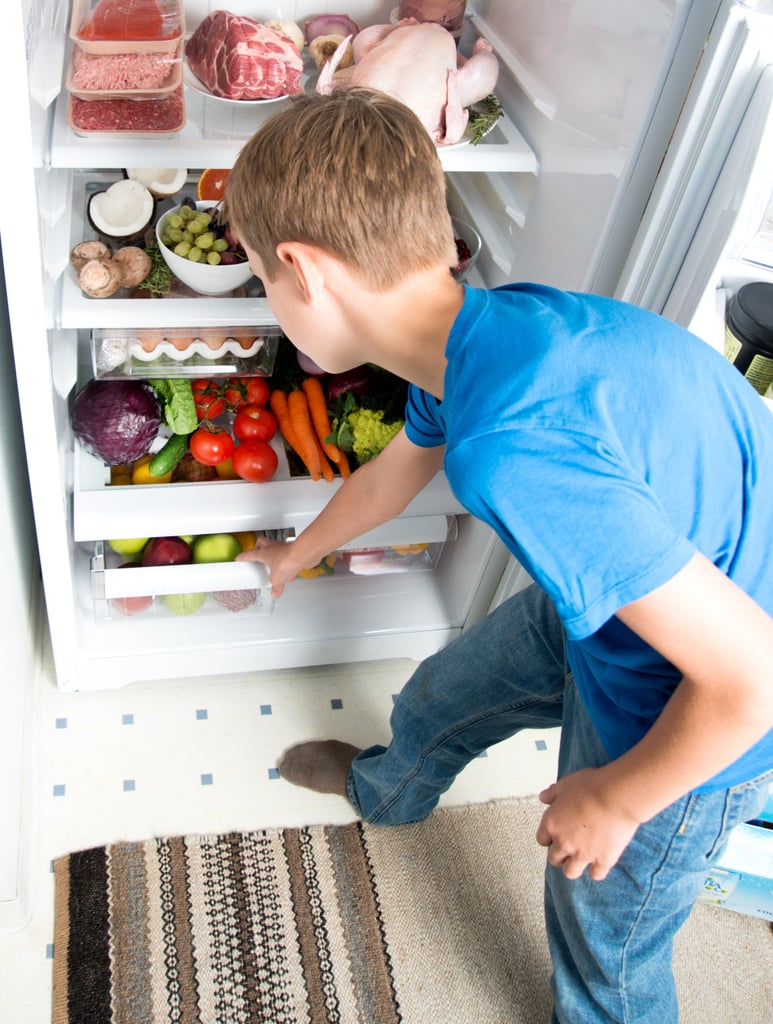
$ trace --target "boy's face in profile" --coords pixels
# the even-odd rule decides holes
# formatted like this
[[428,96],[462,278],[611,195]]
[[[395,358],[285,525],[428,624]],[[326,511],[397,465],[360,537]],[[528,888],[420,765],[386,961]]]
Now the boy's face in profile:
[[246,244],[242,243],[253,272],[262,281],[270,307],[281,329],[294,345],[327,372],[341,372],[359,365],[363,360],[358,353],[349,354],[344,352],[340,342],[342,332],[326,329],[332,326],[329,317],[321,315],[317,306],[307,301],[296,270],[281,260],[273,280],[268,280],[261,257]]

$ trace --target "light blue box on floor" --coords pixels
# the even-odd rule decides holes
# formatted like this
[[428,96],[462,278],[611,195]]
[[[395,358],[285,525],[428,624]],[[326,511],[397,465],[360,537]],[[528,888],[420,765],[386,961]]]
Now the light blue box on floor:
[[733,830],[726,850],[706,879],[698,897],[699,901],[712,904],[741,913],[773,921],[773,830],[756,824],[744,824]]

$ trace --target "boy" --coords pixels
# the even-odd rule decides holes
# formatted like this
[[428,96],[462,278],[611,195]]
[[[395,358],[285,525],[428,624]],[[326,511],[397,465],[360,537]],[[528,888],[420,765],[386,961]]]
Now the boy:
[[285,334],[329,373],[372,361],[411,382],[405,428],[378,457],[350,476],[313,524],[290,545],[262,542],[246,556],[266,563],[277,598],[300,569],[398,513],[441,467],[468,511],[490,524],[536,582],[420,666],[395,703],[390,747],[357,748],[332,740],[291,747],[279,764],[282,776],[299,785],[348,796],[364,820],[387,825],[426,817],[463,766],[485,748],[521,728],[562,724],[559,780],[540,795],[546,806],[536,839],[547,848],[546,919],[553,964],[554,1021],[677,1021],[671,962],[672,936],[687,917],[709,861],[719,853],[730,829],[759,812],[773,764],[773,568],[765,564],[773,518],[773,419],[746,380],[707,345],[653,314],[610,300],[524,284],[488,291],[459,286],[447,271],[456,261],[440,161],[426,132],[408,108],[379,93],[353,89],[326,97],[306,94],[288,102],[245,146],[230,176],[226,200],[229,216]]

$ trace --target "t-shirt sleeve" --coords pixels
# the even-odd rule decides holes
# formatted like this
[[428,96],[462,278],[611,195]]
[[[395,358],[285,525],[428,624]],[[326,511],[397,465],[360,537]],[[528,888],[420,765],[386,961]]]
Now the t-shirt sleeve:
[[665,583],[688,562],[696,547],[675,528],[649,486],[622,457],[594,438],[564,430],[529,428],[525,430],[501,430],[482,438],[471,438],[446,455],[447,472],[459,498],[471,512],[492,526],[533,578],[550,594],[570,638],[581,639],[594,633],[621,607]]
[[440,404],[435,397],[411,384],[408,390],[405,418],[405,431],[410,441],[420,447],[436,447],[445,443],[445,430],[442,423],[440,412]]

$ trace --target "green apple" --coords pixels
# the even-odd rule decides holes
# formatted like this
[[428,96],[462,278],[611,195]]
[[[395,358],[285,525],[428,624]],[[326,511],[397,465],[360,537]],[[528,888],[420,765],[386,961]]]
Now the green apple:
[[129,538],[108,540],[109,546],[117,553],[125,557],[137,554],[142,551],[147,543],[149,538]]
[[239,540],[233,534],[222,533],[200,536],[195,539],[193,547],[193,559],[194,563],[228,562],[234,560],[242,549]]
[[187,543],[188,545],[192,547],[195,539],[195,535],[179,535],[181,539]]
[[162,595],[162,599],[165,605],[175,614],[183,616],[192,614],[199,610],[205,601],[206,593],[183,593],[179,594]]

